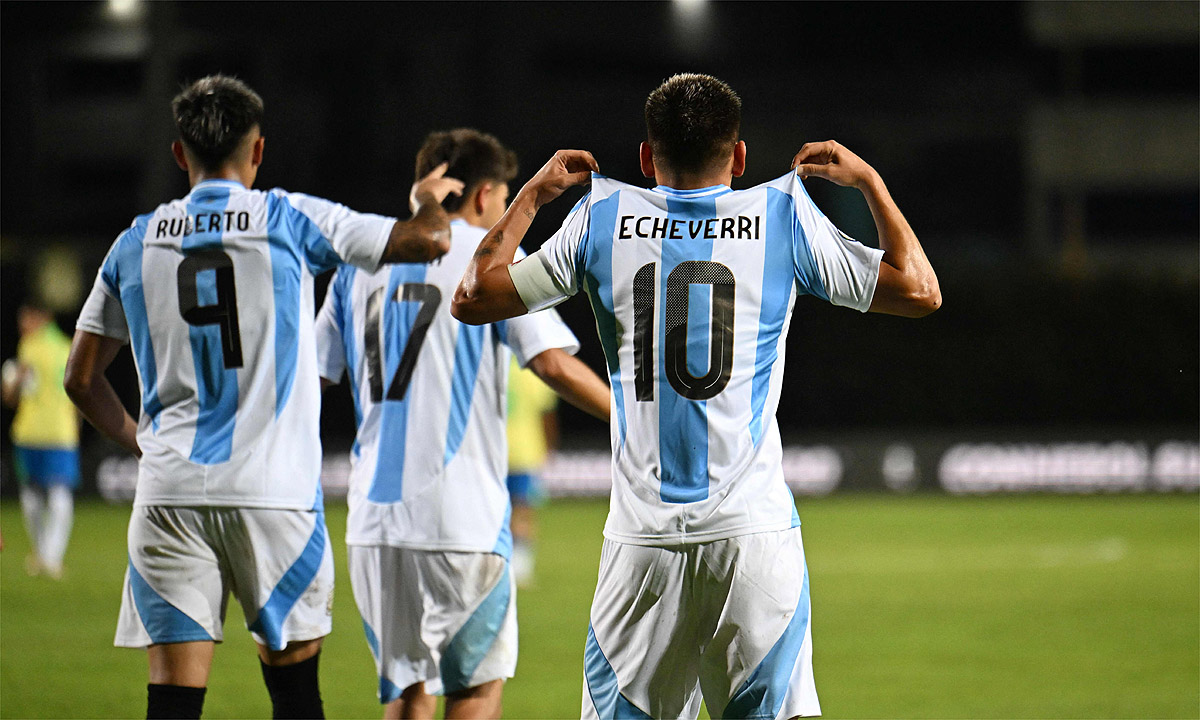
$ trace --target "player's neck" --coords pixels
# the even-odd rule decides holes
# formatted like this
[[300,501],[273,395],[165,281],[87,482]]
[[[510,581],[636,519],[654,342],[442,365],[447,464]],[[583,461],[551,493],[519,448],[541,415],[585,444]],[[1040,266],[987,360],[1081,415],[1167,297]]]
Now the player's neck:
[[461,212],[447,214],[451,222],[460,220],[472,226],[485,229],[490,229],[491,225],[487,224],[482,220],[481,216],[475,213]]
[[225,180],[237,182],[248,188],[252,186],[256,174],[253,169],[248,170],[233,164],[228,164],[216,169],[210,170],[194,166],[189,167],[189,178],[190,186],[193,187],[201,182],[215,180]]
[[732,172],[702,174],[672,174],[660,172],[656,169],[655,180],[657,185],[677,190],[693,190],[707,188],[722,185],[731,186],[732,180]]

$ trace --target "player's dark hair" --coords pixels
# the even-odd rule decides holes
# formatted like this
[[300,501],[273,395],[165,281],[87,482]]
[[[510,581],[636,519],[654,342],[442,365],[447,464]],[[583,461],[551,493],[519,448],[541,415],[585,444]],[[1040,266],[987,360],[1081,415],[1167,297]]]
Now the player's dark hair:
[[505,147],[493,135],[470,128],[458,128],[453,130],[432,132],[426,138],[416,157],[415,175],[419,180],[444,161],[449,165],[445,175],[463,181],[465,188],[462,196],[448,195],[442,203],[447,212],[458,212],[465,200],[479,183],[490,181],[507,183],[516,176],[518,167],[516,153]]
[[728,84],[712,76],[692,73],[681,73],[668,78],[647,97],[644,110],[648,141],[657,162],[664,163],[671,170],[678,173],[704,173],[725,162],[738,140],[741,114],[741,99]]
[[262,98],[240,79],[217,74],[196,80],[172,100],[172,110],[181,141],[206,170],[216,170],[230,158],[247,134],[255,127],[261,127],[264,113]]

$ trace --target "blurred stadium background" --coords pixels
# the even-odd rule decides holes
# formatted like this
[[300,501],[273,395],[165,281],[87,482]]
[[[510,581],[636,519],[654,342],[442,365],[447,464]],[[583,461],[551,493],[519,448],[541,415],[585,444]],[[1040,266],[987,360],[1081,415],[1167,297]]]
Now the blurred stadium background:
[[[877,549],[882,537],[932,550],[954,543],[964,564],[1005,544],[1034,541],[986,528],[1028,513],[1082,533],[1028,551],[1033,574],[1045,552],[1100,574],[1156,557],[1175,612],[1144,618],[1146,627],[1184,642],[1183,648],[1144,647],[1173,669],[1165,675],[1151,667],[1095,682],[1101,701],[1070,700],[1068,668],[1053,663],[960,680],[942,704],[921,702],[926,677],[898,675],[892,694],[871,704],[861,657],[843,641],[848,677],[825,698],[829,716],[1197,717],[1200,442],[1200,3],[741,3],[692,0],[658,3],[182,3],[114,2],[0,3],[0,357],[15,354],[15,309],[26,296],[49,302],[68,333],[105,251],[134,216],[187,191],[168,151],[174,133],[167,104],[183,82],[217,71],[239,75],[267,102],[266,157],[257,185],[313,193],[368,211],[404,215],[415,150],[429,130],[467,125],[493,132],[522,158],[521,183],[559,146],[590,149],[608,175],[637,183],[644,96],[665,77],[686,70],[713,73],[742,94],[749,166],[740,188],[782,175],[802,142],[835,137],[877,167],[921,239],[941,279],[945,308],[921,322],[852,314],[811,300],[797,303],[780,412],[790,480],[801,501],[816,586],[821,552],[839,539]],[[52,589],[23,578],[6,409],[0,477],[5,535],[0,652],[0,715],[75,715],[17,693],[17,632],[32,647],[46,628],[21,614]],[[561,410],[564,449],[547,475],[552,496],[605,497],[607,432],[581,413]],[[131,489],[132,463],[89,429],[83,437],[84,493],[120,502]],[[574,500],[547,513],[586,572],[569,580],[586,615],[600,526],[568,521],[603,506]],[[354,416],[347,392],[326,395],[327,498],[343,487]],[[81,533],[92,521],[111,573],[96,634],[110,637],[123,558],[123,527],[92,518],[124,512],[82,506]],[[818,205],[847,233],[874,244],[870,215],[857,193],[814,180],[808,186]],[[604,364],[585,299],[575,298],[560,309],[583,343],[581,357],[598,370]],[[934,629],[903,662],[953,664],[966,639]],[[516,706],[532,716],[568,715],[576,710],[579,672],[562,679],[567,704]],[[1003,704],[1056,666],[1062,683],[1046,682],[1055,703]],[[572,204],[570,197],[545,208],[534,225],[528,250],[554,230]],[[580,655],[579,616],[544,638],[568,659]],[[1150,602],[1133,591],[1108,605],[1080,605],[1119,625],[1129,620],[1128,603]],[[127,352],[109,375],[132,409],[138,386]],[[1035,611],[1060,590],[1032,585],[1013,599],[1019,616]],[[940,534],[937,507],[978,519],[977,532]],[[369,672],[345,582],[340,598],[355,659]],[[880,520],[814,539],[813,517],[829,517],[827,531],[860,515]],[[1124,683],[1161,702],[1144,706],[1106,702]],[[837,579],[826,601],[834,618],[864,604],[850,589],[836,606]],[[888,617],[913,623],[935,600],[917,598]],[[91,563],[86,533],[74,540],[67,569]],[[1156,528],[1169,551],[1136,539]],[[1173,678],[1170,692],[1152,689],[1147,677]],[[266,711],[209,705],[230,717]],[[1000,573],[1024,577],[1013,552]],[[534,665],[530,641],[524,634],[523,669]],[[864,549],[854,583],[870,576]],[[1088,635],[1058,626],[1067,644]],[[1101,498],[1056,498],[1061,493],[1101,493]]]

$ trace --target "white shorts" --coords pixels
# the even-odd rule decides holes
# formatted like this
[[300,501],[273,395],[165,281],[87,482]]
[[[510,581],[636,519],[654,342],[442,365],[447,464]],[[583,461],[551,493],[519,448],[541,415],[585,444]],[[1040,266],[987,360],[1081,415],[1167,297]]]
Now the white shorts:
[[221,507],[150,507],[134,507],[128,531],[129,561],[115,643],[120,648],[203,640],[222,641],[225,612],[230,592],[237,598],[256,642],[280,651],[290,642],[317,639],[330,633],[334,582],[332,557],[323,512]]
[[427,692],[435,694],[454,693],[498,679],[512,678],[516,668],[517,652],[516,591],[507,558],[490,553],[430,551],[384,546],[348,546],[351,585],[380,678],[378,699],[385,704],[399,698],[404,689],[423,681]]
[[820,715],[812,672],[809,588],[801,534],[798,528],[747,535],[700,544],[665,547],[639,546],[604,540],[586,647],[582,711],[583,718],[696,718],[702,696],[713,718],[784,718]]

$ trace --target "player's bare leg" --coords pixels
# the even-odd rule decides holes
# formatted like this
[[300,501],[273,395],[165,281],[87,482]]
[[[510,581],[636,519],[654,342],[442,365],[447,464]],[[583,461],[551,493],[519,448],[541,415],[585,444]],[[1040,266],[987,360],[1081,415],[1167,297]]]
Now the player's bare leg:
[[468,689],[446,695],[446,707],[445,716],[446,720],[469,720],[500,717],[502,704],[503,679],[496,679]]
[[258,651],[264,680],[271,698],[274,718],[324,718],[323,707],[319,689],[318,672],[319,654],[323,638],[290,642],[283,649],[276,651],[259,644]]
[[200,718],[215,645],[214,641],[194,641],[189,642],[152,645],[147,648],[149,675],[147,718]]
[[147,654],[149,665],[149,681],[153,684],[192,687],[206,687],[215,645],[213,641],[195,641],[191,642],[152,645],[147,648]]
[[384,720],[432,720],[436,711],[437,697],[426,693],[424,681],[410,686],[403,691],[400,698],[386,705],[383,716]]

